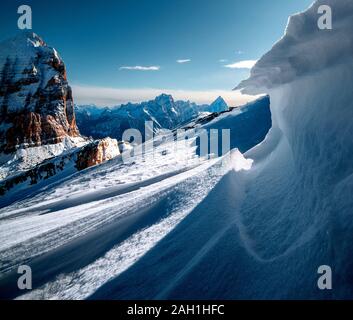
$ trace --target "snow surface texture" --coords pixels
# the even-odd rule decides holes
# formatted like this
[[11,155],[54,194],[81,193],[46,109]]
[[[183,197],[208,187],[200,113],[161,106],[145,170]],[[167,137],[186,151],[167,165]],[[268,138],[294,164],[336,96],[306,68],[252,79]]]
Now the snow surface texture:
[[[244,295],[268,298],[353,298],[351,247],[353,243],[352,205],[353,181],[353,145],[352,141],[353,95],[352,85],[353,75],[353,2],[348,0],[321,0],[314,3],[306,12],[291,17],[284,37],[254,66],[249,79],[237,86],[249,93],[266,92],[270,94],[274,127],[264,143],[245,154],[254,159],[257,164],[253,169],[256,174],[256,183],[250,183],[241,213],[251,244],[251,248],[257,259],[264,262],[263,273],[270,287],[259,287],[257,293],[252,293],[255,288],[249,286]],[[316,284],[318,267],[325,264],[331,266],[333,273],[333,290],[319,291]],[[333,13],[333,30],[320,30],[317,26],[319,5],[330,5]],[[276,293],[274,287],[282,286]]]
[[129,164],[123,163],[117,158],[100,166],[86,170],[45,189],[35,197],[18,202],[0,211],[0,251],[1,273],[9,276],[0,281],[1,293],[11,296],[12,284],[11,270],[15,272],[15,265],[29,261],[35,274],[41,277],[36,279],[41,286],[22,298],[85,298],[94,293],[97,288],[121,273],[140,258],[178,224],[207,195],[224,173],[230,170],[249,170],[253,161],[245,159],[237,149],[229,156],[209,160],[196,157],[193,143],[183,143],[178,146],[179,153],[174,153],[175,142],[160,143],[157,138],[153,156],[143,152],[144,157],[135,159]]
[[[0,214],[1,272],[9,271],[0,281],[1,295],[25,299],[40,298],[143,299],[194,298],[229,299],[247,298],[276,299],[324,299],[353,298],[353,286],[351,272],[353,265],[351,250],[353,243],[352,195],[353,187],[352,137],[353,95],[352,87],[353,71],[352,51],[348,39],[352,35],[353,17],[353,3],[349,0],[327,0],[316,2],[309,10],[290,19],[286,35],[256,65],[250,78],[240,86],[250,93],[269,92],[274,125],[264,142],[242,155],[234,150],[229,160],[213,159],[187,165],[167,152],[147,167],[140,161],[124,167],[123,171],[117,171],[117,160],[78,174],[35,197],[3,209]],[[17,275],[14,269],[22,261],[28,261],[32,267],[36,289],[23,295],[16,290]],[[317,30],[317,7],[321,4],[331,4],[334,16],[333,31]],[[318,267],[325,264],[333,268],[333,289],[321,291],[317,288]],[[115,184],[119,181],[126,182],[119,190]],[[105,188],[111,185],[110,194]],[[191,152],[187,146],[183,152]]]

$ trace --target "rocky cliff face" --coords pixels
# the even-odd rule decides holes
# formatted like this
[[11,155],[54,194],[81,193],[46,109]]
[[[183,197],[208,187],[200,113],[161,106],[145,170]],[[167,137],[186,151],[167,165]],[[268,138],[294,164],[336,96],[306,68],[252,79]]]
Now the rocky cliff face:
[[[40,184],[44,185],[47,181],[49,182],[54,180],[56,175],[61,174],[62,178],[74,173],[99,164],[117,157],[123,150],[125,145],[129,149],[129,145],[110,138],[107,138],[88,142],[85,146],[78,148],[73,148],[68,152],[62,154],[45,160],[27,170],[22,171],[18,171],[13,175],[0,181],[0,196],[7,194],[7,192],[16,187],[21,191],[25,190],[34,185]],[[0,201],[0,208],[4,202]],[[8,199],[3,200],[8,202],[10,200]]]
[[33,33],[24,32],[16,37],[0,44],[0,152],[10,153],[20,148],[59,143],[66,137],[79,137],[79,131],[76,125],[71,87],[67,83],[66,71],[64,63],[54,48],[48,47],[41,38]]
[[81,137],[76,124],[72,92],[67,80],[65,65],[56,50],[46,45],[40,37],[33,33],[24,32],[12,39],[0,43],[0,195],[4,195],[11,189],[15,188],[18,192],[27,191],[30,186],[42,183],[49,179],[55,179],[59,172],[63,176],[99,164],[120,154],[118,142],[109,138],[95,141]]
[[120,153],[117,139],[105,138],[106,139],[97,140],[89,144],[82,148],[82,150],[78,153],[76,162],[76,166],[78,170],[82,170],[89,167],[96,165],[111,159],[119,155]]

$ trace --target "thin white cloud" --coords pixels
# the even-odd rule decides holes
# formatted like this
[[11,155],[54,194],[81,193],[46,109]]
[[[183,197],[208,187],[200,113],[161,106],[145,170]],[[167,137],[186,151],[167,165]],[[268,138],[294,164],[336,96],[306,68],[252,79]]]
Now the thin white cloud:
[[237,62],[230,64],[224,65],[224,67],[234,69],[250,69],[256,64],[257,60],[244,60],[242,61]]
[[160,70],[160,66],[142,66],[136,65],[138,66],[122,66],[118,69],[121,70],[129,70],[146,71],[156,71]]
[[227,59],[220,59],[218,60],[220,63],[224,63],[228,61]]
[[235,52],[236,54],[240,55],[244,53],[243,51],[239,50]]
[[76,85],[72,85],[74,100],[76,104],[95,104],[99,106],[114,106],[129,102],[137,103],[154,99],[157,96],[163,93],[170,94],[177,100],[189,100],[199,104],[212,103],[218,96],[222,96],[230,106],[237,106],[242,105],[257,98],[256,96],[244,95],[239,92],[241,91],[223,90],[188,90],[148,88],[131,88],[127,89],[123,88],[112,88]]
[[182,64],[186,63],[191,62],[191,59],[179,59],[175,61],[178,62],[176,63]]

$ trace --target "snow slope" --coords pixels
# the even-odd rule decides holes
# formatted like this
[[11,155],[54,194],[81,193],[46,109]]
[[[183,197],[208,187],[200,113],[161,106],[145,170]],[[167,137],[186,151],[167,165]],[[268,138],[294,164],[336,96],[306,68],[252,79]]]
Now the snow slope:
[[[134,263],[176,226],[208,193],[224,173],[234,168],[238,170],[251,168],[251,160],[245,160],[236,149],[230,156],[208,160],[197,157],[193,146],[189,143],[178,145],[178,153],[174,152],[175,142],[161,143],[156,140],[157,146],[153,155],[143,152],[144,158],[133,158],[130,164],[122,163],[121,159],[116,159],[68,178],[44,189],[35,197],[18,202],[0,211],[0,248],[1,274],[5,276],[0,280],[1,294],[9,297],[18,295],[12,281],[18,264],[26,262],[30,264],[37,279],[37,283],[43,285],[23,298],[85,298],[92,294],[98,287],[122,272]],[[95,272],[85,274],[87,269]],[[71,283],[68,288],[66,280]],[[66,287],[62,292],[61,287]]]

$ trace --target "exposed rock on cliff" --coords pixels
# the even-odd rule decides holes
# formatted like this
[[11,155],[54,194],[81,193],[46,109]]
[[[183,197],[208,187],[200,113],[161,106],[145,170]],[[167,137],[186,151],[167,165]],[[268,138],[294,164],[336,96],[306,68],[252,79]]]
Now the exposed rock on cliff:
[[55,49],[50,47],[37,35],[31,32],[23,32],[16,37],[0,44],[0,152],[10,153],[20,148],[59,143],[66,137],[79,137],[79,132],[76,124],[73,104],[72,91],[67,81],[65,65]]
[[65,64],[55,49],[48,46],[39,36],[32,32],[22,32],[16,37],[0,43],[0,196],[13,188],[27,192],[29,187],[52,177],[62,172],[61,176],[71,174],[77,171],[99,164],[120,154],[118,142],[109,138],[93,141],[81,136],[76,124],[72,92],[67,80]]
[[112,159],[120,154],[118,143],[117,139],[106,138],[101,140],[97,140],[89,144],[82,148],[78,154],[76,164],[78,171],[101,163],[108,160]]
[[[82,147],[74,148],[69,151],[57,156],[47,159],[25,171],[20,171],[0,181],[0,195],[3,196],[13,189],[14,193],[31,192],[29,188],[33,186],[39,187],[56,180],[60,173],[61,178],[65,177],[90,167],[100,164],[117,156],[125,149],[130,147],[128,143],[120,142],[114,139],[108,138],[100,140],[92,141]],[[11,196],[4,199],[0,200],[0,207],[13,201]],[[45,182],[50,179],[54,179],[47,182]]]

